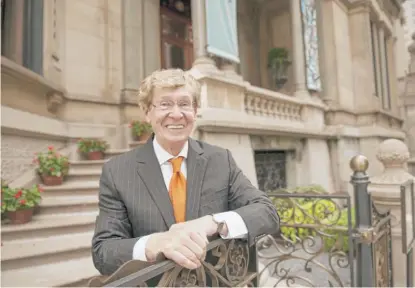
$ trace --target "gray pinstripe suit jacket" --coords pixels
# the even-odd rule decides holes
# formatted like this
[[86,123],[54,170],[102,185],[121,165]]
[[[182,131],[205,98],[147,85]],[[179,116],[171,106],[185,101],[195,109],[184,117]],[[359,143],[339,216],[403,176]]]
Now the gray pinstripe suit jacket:
[[[104,164],[100,181],[99,204],[99,214],[96,220],[95,233],[92,240],[92,254],[95,267],[104,275],[108,275],[112,273],[124,263],[132,259],[133,248],[138,239],[142,236],[157,232],[167,231],[175,222],[172,207],[157,159],[153,147],[151,136],[149,141],[143,146],[116,157]],[[248,242],[254,245],[256,237],[266,234],[276,234],[279,228],[279,219],[275,208],[265,193],[255,188],[237,166],[230,151],[195,140],[189,138],[189,148],[187,162],[187,198],[186,219],[190,220],[214,213],[234,210],[243,218],[248,230]]]

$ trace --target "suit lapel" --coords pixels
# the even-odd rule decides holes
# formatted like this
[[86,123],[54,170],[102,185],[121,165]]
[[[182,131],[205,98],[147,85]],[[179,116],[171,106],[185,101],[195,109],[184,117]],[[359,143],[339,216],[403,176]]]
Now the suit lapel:
[[192,220],[198,218],[198,216],[200,205],[200,200],[202,189],[202,185],[208,162],[206,157],[203,154],[203,150],[198,143],[194,140],[190,138],[189,141],[189,146],[187,162],[187,185],[186,216],[186,220]]
[[173,209],[167,189],[165,185],[164,180],[161,169],[154,151],[153,145],[152,141],[154,136],[154,134],[147,142],[139,152],[137,156],[138,166],[138,173],[149,191],[150,194],[158,208],[168,228],[175,223],[175,217],[174,219]]

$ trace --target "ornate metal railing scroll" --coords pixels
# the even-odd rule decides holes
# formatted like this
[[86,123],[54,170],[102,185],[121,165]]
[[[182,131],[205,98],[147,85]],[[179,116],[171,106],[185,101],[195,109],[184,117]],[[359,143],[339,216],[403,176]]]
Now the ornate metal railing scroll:
[[380,212],[373,204],[372,215],[372,219],[373,227],[371,232],[372,236],[370,237],[373,244],[374,275],[374,287],[393,287],[392,270],[392,259],[391,232],[393,216],[390,213],[390,211]]
[[99,287],[103,286],[108,287],[219,287],[257,287],[256,261],[255,246],[249,247],[246,241],[240,240],[226,240],[218,239],[213,241],[208,245],[206,258],[201,267],[195,270],[189,270],[182,267],[169,260],[150,265],[140,261],[133,260],[126,263],[109,277],[98,277],[91,280],[89,286]]
[[[275,287],[280,285],[291,286],[339,287],[352,286],[354,270],[353,261],[354,256],[353,233],[353,217],[350,197],[346,194],[338,194],[324,195],[312,193],[304,194],[268,193],[270,197],[276,206],[280,217],[281,234],[277,236],[267,236],[257,243],[258,259],[265,267],[258,275],[262,285]],[[344,202],[345,207],[341,206],[340,202]],[[268,280],[263,280],[266,276]]]

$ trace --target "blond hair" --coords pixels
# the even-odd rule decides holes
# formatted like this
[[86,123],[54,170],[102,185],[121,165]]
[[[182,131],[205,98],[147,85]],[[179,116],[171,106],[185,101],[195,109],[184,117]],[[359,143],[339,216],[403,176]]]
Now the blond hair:
[[189,72],[178,69],[166,69],[155,71],[150,75],[144,79],[141,83],[138,94],[138,103],[141,109],[146,113],[148,112],[152,103],[153,97],[153,90],[155,87],[160,88],[172,88],[185,87],[191,94],[196,104],[199,105],[200,93],[201,88],[199,83]]

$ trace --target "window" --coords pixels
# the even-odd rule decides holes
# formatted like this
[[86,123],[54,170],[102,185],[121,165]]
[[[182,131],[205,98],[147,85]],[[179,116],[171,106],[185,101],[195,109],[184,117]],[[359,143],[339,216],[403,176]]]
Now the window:
[[42,74],[43,50],[43,0],[1,0],[1,40],[2,56],[7,58],[39,74]]
[[191,68],[193,61],[193,52],[192,29],[190,14],[190,1],[161,1],[161,6],[160,10],[161,16],[161,56],[162,68],[180,68],[184,70]]
[[379,76],[378,73],[378,63],[376,57],[376,53],[377,37],[375,37],[375,34],[377,30],[376,27],[376,26],[372,21],[370,22],[371,28],[371,33],[372,53],[373,69],[374,79],[375,95],[378,96],[380,95],[378,87],[378,80],[377,80]]
[[255,152],[254,157],[258,186],[261,191],[268,192],[274,191],[283,188],[287,188],[286,173],[286,160],[287,156],[285,151],[267,151],[259,150]]
[[384,30],[386,28],[379,27],[376,22],[371,21],[370,26],[371,33],[372,55],[373,68],[374,80],[374,87],[375,95],[379,97],[382,102],[383,109],[391,109],[390,77],[389,72],[389,61],[390,53],[388,45],[389,37]]
[[388,38],[386,37],[384,37],[383,42],[384,48],[385,54],[384,52],[385,69],[384,74],[385,72],[385,79],[386,83],[385,96],[384,105],[383,105],[385,109],[391,109],[391,101],[390,88],[389,69],[389,61],[388,57],[389,52],[388,45]]

